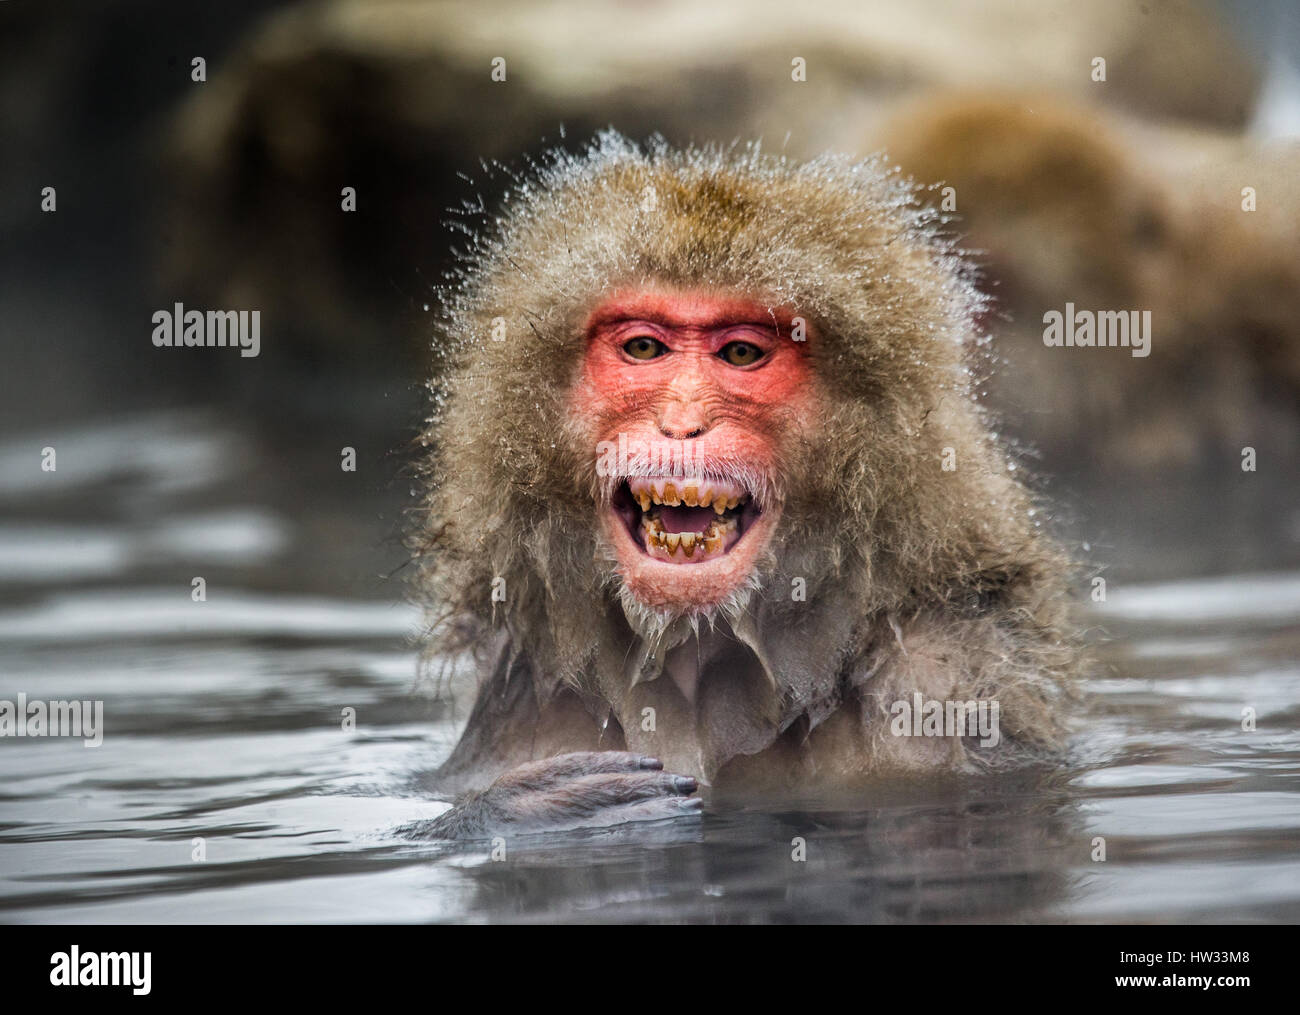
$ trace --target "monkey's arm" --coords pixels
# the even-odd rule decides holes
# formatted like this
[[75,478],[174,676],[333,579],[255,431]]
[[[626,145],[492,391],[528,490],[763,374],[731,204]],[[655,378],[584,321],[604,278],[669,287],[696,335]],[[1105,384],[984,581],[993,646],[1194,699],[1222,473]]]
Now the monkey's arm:
[[438,770],[430,788],[442,793],[466,793],[484,789],[495,779],[526,763],[574,752],[619,752],[628,747],[617,722],[605,722],[603,729],[582,699],[571,688],[552,689],[541,702],[533,668],[524,654],[514,652],[503,641],[477,692],[474,705],[457,744]]
[[660,761],[629,752],[604,751],[570,753],[522,765],[504,774],[485,789],[471,794],[421,830],[430,837],[450,839],[483,839],[506,833],[557,831],[700,814],[703,801],[691,795],[698,786],[694,778],[663,773]]
[[435,838],[458,839],[490,838],[499,833],[554,831],[700,814],[701,800],[689,796],[698,787],[695,778],[664,773],[659,760],[619,749],[626,745],[616,722],[603,732],[574,693],[562,690],[539,707],[529,664],[503,652],[483,685],[460,742],[437,775],[441,788],[472,789],[450,810],[420,829],[422,834]]

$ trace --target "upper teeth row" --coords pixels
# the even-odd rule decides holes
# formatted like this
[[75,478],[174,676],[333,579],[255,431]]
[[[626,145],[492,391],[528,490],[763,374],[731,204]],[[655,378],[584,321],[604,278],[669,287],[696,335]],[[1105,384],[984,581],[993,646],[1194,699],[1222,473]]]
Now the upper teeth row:
[[631,492],[644,512],[654,505],[701,507],[711,507],[719,516],[726,510],[735,509],[744,497],[743,491],[728,488],[721,484],[703,485],[707,481],[689,480],[638,480],[630,483]]

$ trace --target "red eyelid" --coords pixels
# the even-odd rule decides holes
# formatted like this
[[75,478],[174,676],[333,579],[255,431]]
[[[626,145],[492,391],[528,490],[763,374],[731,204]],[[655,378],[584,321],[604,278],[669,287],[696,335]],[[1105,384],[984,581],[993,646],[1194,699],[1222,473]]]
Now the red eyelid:
[[728,329],[720,334],[714,348],[715,354],[720,356],[729,345],[740,343],[753,347],[756,352],[756,356],[753,362],[746,364],[729,364],[738,369],[746,369],[755,368],[767,362],[777,345],[777,340],[775,336],[763,330],[749,326],[742,326]]
[[776,343],[776,336],[766,329],[747,325],[741,325],[719,332],[718,348],[722,348],[733,342],[743,342],[753,345],[763,351],[769,350]]
[[652,338],[666,345],[668,336],[663,329],[655,325],[643,322],[623,322],[605,331],[611,341],[620,346],[636,338],[645,337]]

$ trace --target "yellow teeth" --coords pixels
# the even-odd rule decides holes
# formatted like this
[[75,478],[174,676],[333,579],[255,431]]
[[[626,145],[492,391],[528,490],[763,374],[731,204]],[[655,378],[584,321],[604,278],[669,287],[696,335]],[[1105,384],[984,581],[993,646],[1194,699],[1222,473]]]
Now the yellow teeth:
[[704,532],[693,532],[671,533],[665,531],[659,518],[646,516],[640,522],[646,537],[647,548],[658,548],[673,557],[680,548],[686,558],[693,558],[697,552],[703,555],[718,553],[723,549],[726,537],[738,527],[736,519],[713,519]]
[[632,497],[643,512],[648,512],[655,506],[712,508],[716,514],[721,515],[730,510],[734,510],[747,498],[742,494],[730,496],[731,489],[716,490],[704,484],[702,480],[686,480],[679,479],[671,481],[647,480],[632,480]]

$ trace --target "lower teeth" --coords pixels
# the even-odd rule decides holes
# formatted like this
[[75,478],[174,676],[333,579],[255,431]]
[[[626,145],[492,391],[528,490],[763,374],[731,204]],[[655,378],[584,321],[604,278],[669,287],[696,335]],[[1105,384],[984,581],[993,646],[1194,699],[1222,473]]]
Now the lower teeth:
[[706,554],[716,553],[722,549],[727,535],[738,527],[735,518],[715,521],[703,532],[670,533],[664,530],[659,518],[642,518],[642,526],[646,534],[648,548],[657,548],[673,556],[680,547],[687,558],[694,557],[697,551]]

